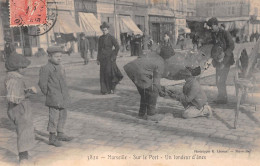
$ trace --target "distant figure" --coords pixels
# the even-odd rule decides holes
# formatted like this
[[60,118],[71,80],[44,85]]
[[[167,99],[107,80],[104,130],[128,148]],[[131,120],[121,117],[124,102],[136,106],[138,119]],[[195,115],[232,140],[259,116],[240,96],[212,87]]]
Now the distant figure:
[[15,47],[12,43],[11,39],[10,38],[6,38],[5,41],[6,41],[4,49],[5,56],[5,60],[8,59],[8,58],[11,54],[12,53],[16,51]]
[[38,48],[38,51],[33,55],[36,57],[40,57],[47,56],[47,54],[43,48]]
[[96,42],[95,37],[90,37],[89,40],[89,49],[91,58],[94,59],[94,51],[96,46]]
[[179,35],[178,45],[179,43],[182,51],[183,49],[184,51],[185,43],[185,39],[184,34],[183,34]]
[[89,42],[87,38],[86,38],[84,33],[81,33],[80,36],[79,50],[81,54],[81,56],[84,60],[84,65],[87,65],[89,61],[88,54],[89,46]]
[[[99,37],[98,43],[98,47],[97,64],[100,65],[100,79],[101,93],[104,95],[109,94],[113,94],[115,90],[116,86],[123,77],[120,71],[117,67],[116,64],[116,60],[118,53],[119,49],[119,45],[117,41],[113,36],[109,34],[109,26],[105,21],[100,27],[103,33],[103,35]],[[115,49],[112,48],[114,47]]]
[[225,30],[226,27],[225,24],[221,24],[220,27],[220,29]]

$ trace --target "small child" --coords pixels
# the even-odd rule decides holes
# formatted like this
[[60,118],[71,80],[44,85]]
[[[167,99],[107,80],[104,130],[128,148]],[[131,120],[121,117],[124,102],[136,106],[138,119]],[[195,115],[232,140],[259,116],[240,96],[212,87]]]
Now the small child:
[[8,108],[7,113],[9,118],[14,124],[16,128],[17,138],[17,146],[19,154],[19,163],[25,163],[28,159],[28,151],[34,147],[35,143],[34,129],[33,124],[31,108],[29,100],[27,98],[30,93],[37,93],[35,86],[26,90],[24,79],[23,81],[23,73],[24,73],[23,69],[30,65],[30,61],[20,54],[15,52],[10,55],[5,64],[7,71],[7,76],[5,81],[5,85],[7,94]]
[[193,69],[189,67],[186,67],[185,74],[186,72],[187,76],[185,80],[186,81],[183,87],[183,92],[181,93],[173,91],[168,90],[164,88],[165,90],[171,97],[176,99],[181,102],[185,109],[183,113],[183,118],[193,118],[197,117],[204,116],[210,117],[212,114],[211,108],[208,104],[207,101],[207,97],[205,93],[201,87],[199,82],[196,77],[196,76],[200,75],[201,71],[201,68],[199,67]]
[[[68,89],[65,78],[65,72],[60,65],[61,61],[62,52],[63,52],[62,48],[58,46],[52,46],[47,49],[49,59],[48,63],[40,69],[39,80],[38,84],[42,92],[46,97],[46,106],[49,107],[49,121],[47,130],[50,132],[49,140],[49,144],[58,147],[62,145],[59,141],[71,141],[73,137],[70,137],[64,134],[64,128],[67,117],[67,108],[70,104],[70,100],[69,96]],[[56,135],[57,132],[57,137]]]

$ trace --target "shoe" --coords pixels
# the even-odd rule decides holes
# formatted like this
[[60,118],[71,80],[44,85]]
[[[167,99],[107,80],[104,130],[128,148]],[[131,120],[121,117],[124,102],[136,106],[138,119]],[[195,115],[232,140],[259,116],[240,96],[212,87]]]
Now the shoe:
[[209,105],[205,105],[203,109],[204,115],[205,116],[208,118],[211,118],[213,114],[212,111],[211,107]]
[[19,163],[23,163],[21,162],[26,161],[28,160],[28,151],[23,151],[25,152],[19,152]]
[[58,133],[57,137],[58,141],[64,141],[68,142],[74,139],[72,138],[74,137],[70,137],[64,134],[65,133],[58,132]]
[[216,100],[212,102],[216,103],[214,104],[227,104],[227,100]]
[[156,122],[160,121],[165,117],[159,114],[154,114],[156,115],[149,116],[148,115],[147,120],[156,121]]
[[138,118],[140,119],[147,120],[147,115],[143,114],[145,115],[138,114]]
[[114,94],[115,93],[114,90],[111,90],[111,94]]
[[49,145],[52,145],[56,147],[61,147],[62,146],[61,141],[60,143],[55,134],[51,133],[49,139]]

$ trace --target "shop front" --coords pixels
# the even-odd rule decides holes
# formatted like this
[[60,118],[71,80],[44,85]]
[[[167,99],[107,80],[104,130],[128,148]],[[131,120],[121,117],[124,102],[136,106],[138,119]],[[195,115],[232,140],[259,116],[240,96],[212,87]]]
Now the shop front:
[[174,31],[175,26],[174,24],[175,18],[173,17],[161,16],[149,15],[149,27],[150,33],[149,33],[152,38],[154,42],[159,43],[162,41],[164,32],[169,32],[173,34],[172,39],[174,36]]

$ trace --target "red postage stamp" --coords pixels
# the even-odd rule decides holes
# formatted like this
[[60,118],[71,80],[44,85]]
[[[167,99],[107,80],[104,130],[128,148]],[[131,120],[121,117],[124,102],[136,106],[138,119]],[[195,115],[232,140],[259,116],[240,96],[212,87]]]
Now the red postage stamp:
[[47,16],[46,0],[10,0],[10,26],[22,26],[35,25],[39,25],[47,23],[47,21],[46,14]]

